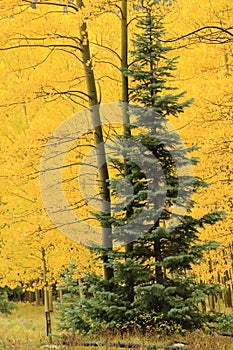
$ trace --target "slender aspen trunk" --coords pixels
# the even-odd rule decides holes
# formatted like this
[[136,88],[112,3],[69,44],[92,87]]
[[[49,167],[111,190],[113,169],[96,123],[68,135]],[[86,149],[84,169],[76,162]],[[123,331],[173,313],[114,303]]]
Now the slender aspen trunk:
[[[129,101],[128,79],[128,78],[129,77],[124,74],[124,70],[128,70],[128,33],[127,12],[127,0],[122,0],[121,3],[122,18],[121,19],[121,58],[122,78],[122,102],[128,103]],[[127,114],[123,115],[124,118],[125,116],[124,125],[129,123],[129,118]]]
[[[131,136],[130,123],[130,118],[128,113],[129,93],[128,76],[124,73],[128,68],[128,25],[127,12],[128,8],[127,0],[121,0],[121,12],[122,16],[121,21],[121,58],[122,80],[122,101],[123,103],[122,110],[123,128],[125,137],[127,138]],[[133,273],[130,273],[126,282],[128,290],[129,301],[134,302],[134,278]],[[133,242],[129,242],[131,243],[126,244],[125,248],[126,256],[130,255],[133,251]],[[127,209],[126,215],[129,219],[132,214],[133,214],[133,210],[132,205],[128,205],[126,209]],[[127,165],[126,161],[124,161],[125,173],[126,175],[130,173],[130,169]]]
[[50,339],[51,340],[51,331],[52,333],[51,326],[51,321],[49,305],[49,298],[47,280],[47,267],[45,254],[45,250],[42,246],[41,250],[43,269],[43,273],[44,291],[44,307],[45,311],[46,329],[46,334]]
[[38,289],[35,289],[35,297],[36,305],[40,305],[40,294]]
[[52,312],[53,312],[53,295],[51,287],[48,291],[49,306],[49,311]]
[[63,298],[63,292],[61,288],[60,287],[58,291],[59,295],[59,299],[60,303],[62,302]]
[[[103,232],[102,235],[102,243],[105,250],[103,254],[103,272],[104,278],[108,280],[113,277],[113,269],[105,265],[108,263],[108,252],[113,249],[112,232],[110,221],[111,213],[110,192],[108,186],[109,175],[106,160],[106,155],[103,136],[101,121],[98,105],[99,105],[97,94],[95,79],[93,68],[91,55],[86,22],[84,21],[80,27],[81,51],[82,58],[86,81],[87,91],[89,98],[89,107],[97,106],[92,111],[92,117],[94,133],[94,140],[96,148],[96,156],[99,175],[99,192],[102,199],[101,206],[101,212],[105,218],[101,223]],[[77,0],[77,6],[82,9],[83,5],[82,0]]]

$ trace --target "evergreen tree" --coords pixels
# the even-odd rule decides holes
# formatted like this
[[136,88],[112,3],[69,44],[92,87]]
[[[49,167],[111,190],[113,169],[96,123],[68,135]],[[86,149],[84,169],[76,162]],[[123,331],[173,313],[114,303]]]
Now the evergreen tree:
[[11,313],[15,308],[16,310],[16,304],[13,302],[8,300],[7,293],[6,289],[4,288],[0,288],[0,313],[7,314],[11,314]]
[[[165,32],[161,17],[156,11],[157,1],[145,1],[140,8],[140,14],[137,25],[138,31],[133,41],[133,64],[124,73],[129,79],[131,101],[135,102],[137,106],[129,107],[128,113],[136,118],[136,122],[128,126],[133,132],[117,136],[115,146],[124,159],[111,159],[120,171],[121,176],[111,181],[110,187],[113,194],[117,191],[117,184],[124,178],[132,184],[133,195],[126,207],[118,213],[112,214],[111,222],[115,230],[115,239],[123,243],[127,240],[133,242],[129,250],[116,249],[111,252],[107,265],[114,270],[114,277],[107,281],[95,275],[87,274],[83,281],[84,294],[79,303],[77,316],[85,320],[85,330],[88,323],[89,329],[102,327],[123,329],[131,326],[146,330],[148,325],[155,328],[158,322],[175,323],[189,329],[201,326],[203,322],[207,321],[209,316],[200,310],[200,304],[204,303],[208,294],[216,291],[216,287],[197,282],[192,273],[192,265],[200,263],[206,250],[215,249],[217,245],[213,242],[200,242],[198,235],[198,228],[213,224],[221,218],[221,213],[212,213],[197,219],[190,214],[194,203],[190,202],[188,212],[173,229],[167,228],[166,223],[174,216],[173,207],[186,205],[185,198],[193,188],[193,178],[191,174],[179,175],[179,168],[189,163],[189,150],[184,150],[175,131],[167,133],[166,120],[170,115],[177,116],[193,101],[180,102],[185,92],[175,94],[175,90],[170,81],[176,68],[177,57],[169,58],[172,48],[163,44]],[[165,191],[161,179],[152,178],[155,161],[162,170],[166,187]],[[194,191],[205,185],[200,179],[194,179]],[[146,150],[140,157],[137,145]],[[135,151],[140,159],[141,168],[135,159]],[[143,220],[136,221],[144,209]],[[101,248],[92,248],[98,253],[102,252]],[[183,185],[181,193],[179,189],[181,181]],[[150,186],[154,181],[158,186]],[[175,219],[180,220],[178,213]],[[152,155],[147,157],[148,152]]]

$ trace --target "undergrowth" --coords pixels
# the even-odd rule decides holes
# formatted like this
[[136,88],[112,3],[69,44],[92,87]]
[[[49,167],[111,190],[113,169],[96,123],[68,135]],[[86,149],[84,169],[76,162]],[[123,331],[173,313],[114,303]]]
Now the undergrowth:
[[17,309],[13,311],[11,315],[0,314],[0,349],[7,350],[30,350],[51,348],[63,350],[85,349],[90,350],[95,348],[91,347],[87,348],[81,345],[85,341],[98,341],[102,343],[108,343],[108,345],[100,346],[95,349],[110,349],[109,342],[121,342],[141,344],[141,348],[146,345],[163,345],[171,344],[176,341],[187,343],[188,349],[197,350],[233,350],[233,342],[230,337],[224,337],[215,333],[207,334],[202,331],[198,330],[194,332],[182,332],[178,329],[171,335],[167,335],[166,329],[162,329],[158,332],[153,334],[152,332],[142,336],[139,332],[126,332],[122,334],[115,332],[108,333],[107,331],[100,335],[93,335],[85,338],[68,332],[59,333],[56,329],[56,320],[54,315],[52,315],[52,329],[54,333],[52,338],[53,342],[53,348],[45,334],[45,323],[44,310],[42,306],[38,306],[21,303],[17,305]]

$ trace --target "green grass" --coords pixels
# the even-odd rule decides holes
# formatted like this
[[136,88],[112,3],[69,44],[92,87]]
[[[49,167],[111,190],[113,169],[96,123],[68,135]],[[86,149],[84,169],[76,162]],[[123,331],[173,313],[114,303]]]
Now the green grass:
[[[45,345],[49,346],[49,340],[45,334],[45,321],[44,310],[42,306],[37,306],[29,304],[20,303],[11,315],[0,314],[0,349],[9,350],[25,350],[46,349]],[[216,334],[211,335],[207,335],[200,331],[196,331],[185,335],[175,334],[171,337],[167,337],[163,334],[152,334],[147,337],[142,337],[140,334],[132,336],[131,334],[126,334],[123,339],[119,336],[110,336],[108,341],[121,341],[145,344],[151,344],[155,345],[172,343],[173,340],[187,342],[190,350],[233,350],[233,342],[230,338],[220,336]],[[55,336],[53,338],[54,343],[57,347],[57,349],[66,350],[76,349],[83,350],[84,347],[76,345],[62,345],[59,337]],[[56,321],[54,315],[52,315],[52,330],[55,335],[59,335],[58,331],[56,331]],[[97,348],[88,347],[84,350],[92,350]],[[106,346],[99,348],[105,350]],[[98,339],[101,340],[101,335]],[[94,340],[90,338],[87,340]]]

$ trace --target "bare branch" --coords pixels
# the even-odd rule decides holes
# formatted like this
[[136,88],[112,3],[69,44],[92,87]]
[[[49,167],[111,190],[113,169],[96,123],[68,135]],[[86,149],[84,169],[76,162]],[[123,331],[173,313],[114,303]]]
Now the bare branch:
[[100,59],[98,61],[96,58],[95,62],[97,63],[101,63],[110,64],[111,65],[119,71],[121,71],[121,70],[118,66],[113,63],[109,61],[105,61]]
[[99,44],[91,41],[90,43],[95,46],[97,46],[105,49],[111,52],[121,61],[121,58],[119,54],[114,50],[110,47],[106,46],[102,44]]
[[[79,9],[75,4],[71,3],[70,2],[66,4],[58,3],[50,1],[42,2],[41,1],[34,4],[37,5],[48,5],[46,6],[51,5],[56,6],[64,8],[64,6],[65,6],[74,10],[77,12],[79,11]],[[31,5],[32,4],[32,0],[22,0],[22,2],[27,3]]]
[[[188,33],[181,36],[173,39],[162,40],[160,41],[169,43],[174,42],[175,42],[180,40],[191,36],[208,29],[217,29],[217,30],[226,34],[232,37],[233,37],[233,33],[232,33],[228,30],[233,28],[231,27],[230,27],[226,29],[223,28],[218,26],[211,25],[209,26],[205,26],[203,27]],[[211,33],[212,35],[217,33]]]
[[39,47],[51,49],[58,48],[62,48],[66,47],[81,51],[81,48],[79,48],[76,46],[69,44],[17,44],[19,45],[15,45],[7,47],[0,47],[0,51],[4,51],[16,49],[23,48],[29,48],[27,47],[37,48]]

